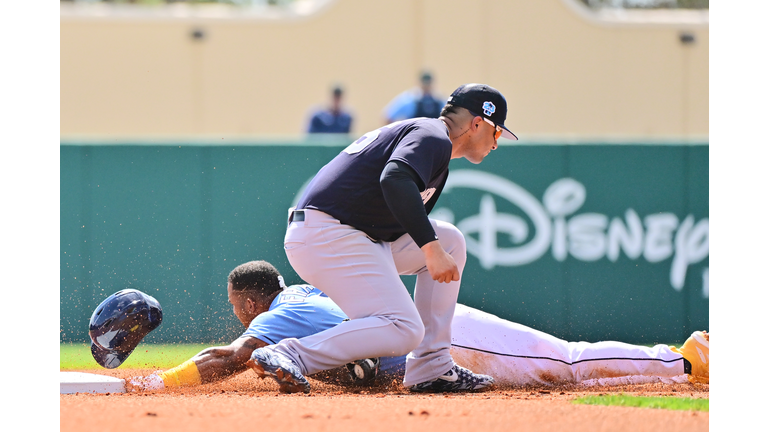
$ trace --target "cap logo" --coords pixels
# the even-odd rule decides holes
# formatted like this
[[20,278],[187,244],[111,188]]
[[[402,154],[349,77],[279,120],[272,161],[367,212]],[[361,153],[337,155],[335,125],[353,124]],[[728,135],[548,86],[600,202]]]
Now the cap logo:
[[495,113],[496,108],[494,104],[489,101],[485,101],[482,106],[483,112],[485,115],[490,117],[493,113]]

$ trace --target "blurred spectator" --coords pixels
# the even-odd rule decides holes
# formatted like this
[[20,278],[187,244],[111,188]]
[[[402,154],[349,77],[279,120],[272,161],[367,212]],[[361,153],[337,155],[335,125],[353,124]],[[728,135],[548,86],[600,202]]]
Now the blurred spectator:
[[332,89],[331,102],[330,107],[324,108],[319,108],[311,115],[308,128],[308,133],[341,133],[346,134],[350,133],[353,118],[351,114],[342,107],[343,91],[342,86],[336,86]]
[[432,86],[432,75],[427,71],[423,71],[420,77],[420,86],[407,90],[395,97],[384,109],[384,116],[387,124],[398,120],[419,117],[437,118],[446,102],[446,98],[434,92]]

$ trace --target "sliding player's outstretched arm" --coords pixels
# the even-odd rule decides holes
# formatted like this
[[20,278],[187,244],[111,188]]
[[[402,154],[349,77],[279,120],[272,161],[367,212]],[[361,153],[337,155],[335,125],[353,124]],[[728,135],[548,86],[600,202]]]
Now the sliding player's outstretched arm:
[[249,359],[254,349],[268,345],[259,339],[247,336],[242,336],[227,346],[206,348],[189,360],[174,368],[161,372],[157,372],[145,377],[135,377],[128,380],[126,386],[130,391],[147,390],[157,390],[169,387],[177,387],[210,383],[226,379],[247,369],[245,364]]
[[221,347],[214,347],[208,348],[195,355],[191,360],[196,364],[202,383],[208,383],[218,381],[244,371],[248,368],[244,365],[249,359],[253,351],[257,348],[268,345],[268,344],[256,338],[246,336],[242,336],[227,346]]

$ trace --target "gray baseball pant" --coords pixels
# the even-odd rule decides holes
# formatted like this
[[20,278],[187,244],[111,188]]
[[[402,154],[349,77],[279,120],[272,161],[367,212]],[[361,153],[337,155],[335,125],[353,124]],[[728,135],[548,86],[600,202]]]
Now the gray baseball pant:
[[[373,241],[363,232],[344,224],[323,212],[305,209],[305,221],[290,223],[285,238],[285,250],[291,265],[301,278],[326,293],[350,319],[328,330],[300,339],[293,338],[285,339],[271,348],[291,358],[306,375],[338,367],[358,359],[407,354],[404,385],[409,386],[437,378],[454,366],[450,353],[451,324],[461,282],[439,283],[434,281],[427,270],[423,253],[407,234],[393,242]],[[466,261],[466,244],[462,233],[450,223],[430,219],[442,246],[454,259],[462,274]],[[417,275],[413,300],[398,275]]]

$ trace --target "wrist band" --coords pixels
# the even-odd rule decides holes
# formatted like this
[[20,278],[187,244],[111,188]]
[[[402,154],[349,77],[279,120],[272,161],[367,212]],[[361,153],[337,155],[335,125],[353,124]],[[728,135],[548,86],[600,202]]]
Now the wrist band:
[[192,360],[188,360],[180,365],[167,371],[160,373],[159,375],[162,379],[166,387],[175,387],[201,384],[201,377],[196,364]]

